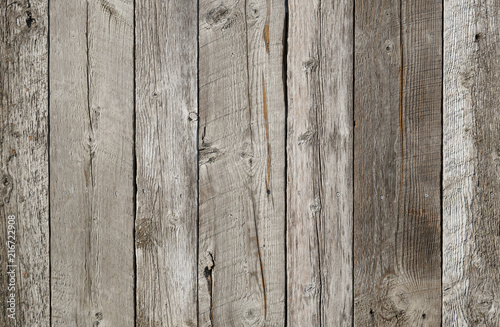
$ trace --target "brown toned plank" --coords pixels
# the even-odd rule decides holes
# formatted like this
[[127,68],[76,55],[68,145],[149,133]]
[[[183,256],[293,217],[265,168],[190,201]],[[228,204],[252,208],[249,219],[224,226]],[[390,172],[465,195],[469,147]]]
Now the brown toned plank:
[[354,199],[354,323],[358,326],[438,326],[441,320],[440,190],[441,156],[441,140],[442,10],[442,3],[428,0],[375,2],[366,0],[356,0],[355,5],[355,76]]

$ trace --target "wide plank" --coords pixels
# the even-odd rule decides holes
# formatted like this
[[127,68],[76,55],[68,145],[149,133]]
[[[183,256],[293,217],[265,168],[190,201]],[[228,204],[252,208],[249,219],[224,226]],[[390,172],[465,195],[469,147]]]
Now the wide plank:
[[352,322],[352,238],[353,202],[353,0],[345,0],[333,2],[290,0],[289,5],[288,64],[287,71],[288,95],[287,150],[288,173],[287,190],[287,326],[350,326]]
[[429,0],[375,2],[370,0],[355,0],[355,32],[354,173],[354,326],[439,326],[441,319],[441,177],[441,142],[442,8],[441,2]]
[[497,27],[500,16],[500,3],[493,1],[474,2],[446,0],[444,6],[444,77],[443,208],[443,326],[500,326],[500,320],[500,219],[500,114],[498,106],[500,99],[500,84],[498,78],[500,71],[500,32]]
[[199,326],[283,326],[285,319],[285,101],[283,73],[283,39],[285,16],[285,3],[277,0],[200,0],[199,5],[199,110],[200,117],[199,139],[199,266],[198,270]]
[[34,0],[30,1],[1,1],[0,7],[0,169],[0,326],[49,326],[50,321],[49,246],[48,167],[48,46],[47,42],[48,24],[48,9],[46,1]]
[[197,326],[197,135],[198,119],[197,110],[197,1],[172,1],[145,0],[136,2],[136,46],[135,70],[136,86],[136,144],[137,166],[137,211],[135,237],[137,280],[136,296],[137,326]]
[[133,146],[134,142],[133,7],[133,0],[87,0],[59,1],[50,1],[50,186],[51,226],[51,309],[53,326],[134,326],[134,173]]

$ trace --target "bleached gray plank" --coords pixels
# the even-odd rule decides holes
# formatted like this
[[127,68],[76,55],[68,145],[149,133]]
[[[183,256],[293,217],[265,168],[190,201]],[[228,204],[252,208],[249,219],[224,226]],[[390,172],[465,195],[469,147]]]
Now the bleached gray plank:
[[199,326],[283,326],[285,319],[285,103],[283,72],[283,40],[285,13],[285,2],[276,0],[219,0],[215,1],[201,0],[199,4],[199,77],[200,94],[199,163],[199,268],[198,272]]
[[498,78],[500,71],[500,34],[498,27],[500,4],[494,1],[471,2],[467,1],[445,0],[444,5],[444,73],[443,217],[443,326],[500,326],[500,310],[498,304],[500,300],[500,201],[499,159],[500,151],[500,114],[498,109],[500,85]]
[[137,302],[137,326],[197,326],[197,107],[197,1],[168,1],[148,0],[136,2],[136,100],[137,206],[136,228],[137,280],[136,298]]
[[334,2],[316,1],[308,2],[292,0],[289,4],[288,70],[288,111],[287,156],[288,163],[287,206],[287,267],[288,285],[287,300],[288,326],[350,326],[352,321],[352,248],[353,142],[352,101],[353,93],[353,1],[347,0]]
[[134,228],[133,123],[133,0],[81,0],[69,1],[51,0],[50,5],[50,170],[52,326],[134,326],[134,255],[133,232]]

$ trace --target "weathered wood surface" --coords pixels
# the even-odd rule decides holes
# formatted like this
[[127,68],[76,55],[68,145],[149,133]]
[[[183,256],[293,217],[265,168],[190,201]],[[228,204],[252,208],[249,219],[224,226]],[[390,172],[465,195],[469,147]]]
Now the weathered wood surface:
[[[47,144],[48,122],[47,118],[48,100],[47,5],[46,1],[1,1],[0,6],[0,157],[0,296],[0,326],[49,326],[50,312],[48,194],[48,149]],[[12,312],[6,310],[11,304],[6,302],[9,294],[15,294],[15,304],[16,310],[13,319],[7,316]],[[7,255],[7,247],[15,246],[15,258]],[[15,290],[11,282],[11,271],[15,271]],[[13,225],[8,224],[8,218],[11,214],[15,217]]]
[[353,143],[352,101],[353,81],[353,1],[345,0],[336,2],[291,0],[289,5],[288,72],[288,111],[287,156],[288,163],[287,196],[287,271],[288,281],[287,304],[288,326],[349,326],[352,322],[352,283],[353,157],[352,147]]
[[133,42],[133,0],[88,0],[62,1],[52,0],[50,4],[50,192],[51,230],[51,290],[52,326],[134,326],[134,253],[133,234],[134,226],[133,125],[134,99]]
[[439,326],[441,319],[440,192],[441,154],[441,125],[442,3],[430,0],[373,2],[368,0],[355,0],[355,86],[354,109],[355,129],[354,136],[354,325],[359,326],[383,325],[392,326]]
[[444,4],[444,73],[443,208],[443,326],[500,326],[500,232],[500,178],[499,162],[500,148],[500,114],[498,106],[500,98],[500,84],[498,78],[500,71],[500,33],[497,28],[500,17],[500,4],[494,1],[470,2],[446,0]]
[[283,326],[285,318],[285,133],[285,99],[283,75],[283,39],[285,16],[284,2],[275,0],[237,1],[215,1],[201,0],[199,11],[199,112],[200,116],[199,139],[199,263],[198,271],[199,326]]
[[[415,0],[399,1],[342,0],[338,1],[219,0],[183,1],[133,0],[7,1],[0,5],[0,326],[440,326],[500,326],[499,151],[500,32],[496,31],[500,5],[491,0],[479,2]],[[10,216],[15,215],[16,243],[16,321],[8,318],[7,234]]]
[[197,105],[197,22],[196,1],[167,1],[150,0],[136,2],[136,135],[137,171],[136,261],[137,271],[137,326],[197,326],[197,320]]

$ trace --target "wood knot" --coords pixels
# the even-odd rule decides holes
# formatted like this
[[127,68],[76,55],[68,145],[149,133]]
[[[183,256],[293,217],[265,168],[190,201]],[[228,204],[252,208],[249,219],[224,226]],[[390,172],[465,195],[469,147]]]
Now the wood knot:
[[153,243],[153,223],[151,218],[142,218],[137,221],[136,226],[136,234],[135,239],[136,247],[142,249],[147,249],[152,247]]
[[314,72],[318,66],[319,64],[318,60],[314,58],[312,58],[304,62],[303,63],[303,70],[307,72],[308,73]]
[[307,284],[306,284],[304,288],[304,293],[306,297],[313,297],[316,295],[317,291],[317,285],[315,282],[311,282]]
[[254,300],[252,300],[247,303],[244,306],[242,319],[246,322],[247,325],[256,326],[260,326],[264,319],[263,311],[258,302]]
[[307,131],[299,136],[298,139],[298,145],[307,144],[313,144],[316,139],[316,135],[317,135],[316,131],[310,131]]
[[29,28],[33,27],[31,26],[36,23],[35,19],[32,16],[32,15],[31,11],[27,11],[26,14],[27,15],[26,22],[27,27]]
[[321,206],[320,200],[319,198],[315,198],[312,204],[311,204],[309,208],[311,212],[311,213],[316,214],[314,213],[320,212],[322,207]]
[[393,50],[394,46],[393,42],[391,40],[387,40],[384,44],[385,49],[387,52],[391,52]]
[[375,310],[384,320],[391,321],[391,320],[411,324],[416,321],[426,320],[426,324],[431,326],[439,324],[440,316],[439,304],[441,299],[433,290],[441,288],[440,279],[432,280],[426,280],[416,279],[412,276],[398,275],[392,272],[387,272],[381,279],[377,287],[378,293],[378,302],[380,306],[380,310]]
[[102,312],[97,312],[95,315],[95,317],[97,321],[101,321],[103,319],[103,315]]
[[204,165],[208,163],[212,163],[216,161],[223,153],[221,150],[206,143],[202,143],[199,149],[199,166]]
[[188,120],[191,121],[198,121],[198,114],[195,112],[190,112],[188,116]]
[[5,173],[0,173],[0,195],[2,199],[3,204],[8,204],[10,201],[11,196],[13,188],[13,178],[8,174],[4,172]]
[[234,16],[232,15],[232,11],[223,5],[219,5],[219,6],[210,10],[205,16],[207,24],[210,26],[221,26],[222,30],[229,28],[234,22]]

